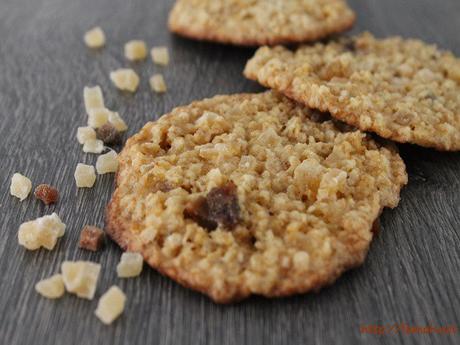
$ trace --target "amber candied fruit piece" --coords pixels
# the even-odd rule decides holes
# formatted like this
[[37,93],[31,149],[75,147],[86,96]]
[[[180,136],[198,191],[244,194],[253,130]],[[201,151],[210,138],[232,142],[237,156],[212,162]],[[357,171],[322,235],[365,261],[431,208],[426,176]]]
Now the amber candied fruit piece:
[[116,145],[121,143],[121,141],[122,137],[120,132],[116,129],[114,125],[110,123],[107,123],[96,129],[96,131],[97,139],[101,140],[107,145]]
[[57,189],[47,184],[39,184],[35,189],[34,194],[36,198],[42,201],[47,205],[52,204],[57,202],[59,198],[59,193]]
[[104,245],[105,241],[105,234],[103,230],[97,227],[93,226],[86,225],[82,230],[80,234],[79,247],[85,249],[92,251],[97,251],[101,249]]
[[215,230],[218,225],[222,225],[225,229],[231,230],[241,221],[240,208],[236,191],[236,186],[232,181],[220,187],[215,187],[208,193],[206,197],[201,197],[186,206],[184,213],[185,217],[192,219],[198,223],[201,226],[209,230]]

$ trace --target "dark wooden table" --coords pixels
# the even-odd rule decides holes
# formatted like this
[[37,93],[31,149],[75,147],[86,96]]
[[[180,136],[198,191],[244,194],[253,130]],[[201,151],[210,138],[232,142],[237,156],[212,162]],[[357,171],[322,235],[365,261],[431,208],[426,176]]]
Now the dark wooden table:
[[[117,280],[115,268],[122,251],[110,242],[103,252],[92,254],[77,248],[79,230],[86,224],[103,225],[104,208],[112,193],[113,175],[99,176],[94,189],[76,190],[73,175],[77,162],[95,163],[96,155],[84,154],[75,138],[76,128],[86,122],[82,98],[83,86],[97,83],[103,88],[107,106],[120,112],[129,124],[129,135],[136,132],[146,121],[156,118],[175,106],[213,95],[262,90],[242,77],[242,69],[253,50],[189,41],[170,35],[166,28],[167,14],[173,1],[146,0],[0,0],[0,158],[1,204],[0,259],[0,344],[359,344],[460,344],[459,335],[408,335],[400,333],[385,335],[360,334],[360,326],[406,324],[416,326],[460,326],[460,252],[460,154],[437,152],[408,145],[399,146],[408,168],[411,183],[403,191],[400,207],[382,214],[382,231],[373,243],[368,258],[362,267],[346,274],[334,285],[318,293],[275,300],[254,297],[237,305],[219,306],[199,294],[185,289],[146,266],[141,278]],[[419,37],[460,54],[460,0],[351,0],[352,5],[359,15],[355,31],[369,30],[380,36],[399,34],[408,37]],[[68,295],[57,301],[43,299],[33,289],[37,281],[58,271],[64,259],[82,259],[100,262],[103,267],[95,300],[87,301]],[[17,244],[17,231],[20,223],[57,211],[68,226],[66,234],[54,251],[27,251]],[[29,176],[35,185],[44,182],[56,185],[61,193],[61,200],[56,206],[46,207],[30,197],[22,203],[9,195],[10,177],[17,171]],[[171,65],[163,70],[149,62],[130,64],[123,58],[123,43],[134,38],[144,39],[151,45],[169,45],[172,57]],[[102,325],[94,315],[98,297],[112,284],[118,284],[128,295],[128,303],[124,315],[110,327]],[[132,96],[116,92],[108,78],[110,70],[131,64],[142,76],[140,90]],[[82,34],[95,24],[103,26],[107,36],[107,48],[99,52],[90,52],[82,43]],[[163,71],[170,91],[162,96],[153,94],[148,88],[148,78],[153,71]]]

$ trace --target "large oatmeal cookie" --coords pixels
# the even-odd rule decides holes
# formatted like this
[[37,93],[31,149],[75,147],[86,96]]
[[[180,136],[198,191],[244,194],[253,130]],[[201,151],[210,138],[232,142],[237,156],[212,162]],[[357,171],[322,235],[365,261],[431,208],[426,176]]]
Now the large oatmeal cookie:
[[343,271],[361,264],[365,258],[372,236],[371,228],[383,207],[394,207],[398,204],[400,189],[407,181],[404,163],[398,154],[391,149],[379,145],[363,133],[346,128],[342,131],[324,115],[312,111],[278,94],[268,92],[260,94],[246,94],[215,97],[177,108],[157,121],[148,123],[139,133],[130,138],[121,154],[116,190],[107,210],[106,225],[108,233],[124,249],[141,253],[151,266],[182,284],[207,294],[217,302],[230,302],[255,294],[273,297],[305,292],[332,283]]
[[208,0],[178,0],[170,13],[169,24],[171,31],[194,39],[207,40],[238,45],[267,45],[311,41],[349,29],[355,21],[355,14],[348,6],[344,0]]
[[383,137],[400,142],[406,142],[444,150],[460,150],[460,60],[451,53],[439,51],[435,46],[428,45],[418,40],[404,40],[399,37],[378,40],[367,32],[357,37],[350,39],[345,38],[335,42],[300,47],[295,52],[282,47],[268,48],[260,48],[245,68],[245,75],[249,78],[257,81],[311,107],[330,112],[334,117],[359,128],[364,131],[372,131]]

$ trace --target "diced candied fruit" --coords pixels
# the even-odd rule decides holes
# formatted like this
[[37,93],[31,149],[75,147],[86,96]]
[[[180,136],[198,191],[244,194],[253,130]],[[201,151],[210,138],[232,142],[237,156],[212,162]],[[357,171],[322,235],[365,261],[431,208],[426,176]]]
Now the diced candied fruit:
[[35,284],[35,289],[36,291],[43,296],[50,299],[54,299],[62,297],[64,295],[65,291],[64,283],[61,274],[56,274],[46,279],[44,279]]
[[115,151],[111,151],[107,153],[99,156],[96,163],[96,169],[98,174],[103,174],[116,172],[118,168],[118,157],[116,152]]
[[64,261],[61,266],[61,271],[65,287],[67,291],[76,294],[79,298],[93,299],[96,289],[101,266],[98,264],[88,261]]
[[32,183],[30,179],[23,175],[19,173],[15,173],[12,177],[11,181],[10,190],[10,194],[18,198],[22,201],[28,196],[32,188]]
[[105,294],[103,294],[99,300],[97,308],[94,314],[105,324],[111,324],[123,311],[125,307],[126,296],[121,289],[116,286],[112,286]]
[[147,52],[147,47],[144,41],[140,40],[132,40],[128,42],[127,42],[124,47],[124,52],[125,56],[128,60],[133,61],[143,60],[147,57],[148,51]]
[[93,128],[98,128],[107,123],[109,119],[110,112],[111,111],[105,108],[93,108],[95,109],[91,109],[88,113],[88,126],[92,127]]
[[97,135],[97,139],[101,140],[107,145],[116,145],[121,143],[122,136],[121,134],[112,123],[109,122],[98,128],[96,133]]
[[140,79],[134,70],[130,69],[119,69],[110,73],[110,78],[113,83],[118,89],[131,92],[135,92],[138,87]]
[[95,170],[93,166],[80,163],[79,163],[76,168],[74,175],[75,180],[78,188],[84,188],[82,187],[91,188],[94,184],[96,179],[96,175]]
[[169,55],[167,47],[153,47],[151,50],[151,56],[154,63],[157,64],[165,66],[169,64]]
[[83,93],[84,99],[84,103],[87,114],[89,114],[90,111],[94,109],[104,108],[104,100],[101,88],[98,86],[90,87],[86,86]]
[[126,252],[122,254],[121,259],[117,267],[117,273],[118,277],[122,278],[126,278],[133,277],[140,275],[143,265],[143,256],[139,253],[130,252]]
[[161,74],[155,74],[150,78],[149,82],[152,90],[158,93],[163,93],[167,91],[167,87],[164,78]]
[[42,201],[47,205],[51,204],[56,203],[59,197],[59,193],[57,189],[47,184],[39,184],[35,189],[34,194],[36,198]]
[[93,226],[86,225],[82,230],[80,234],[79,247],[85,249],[92,251],[97,251],[101,249],[104,245],[105,241],[105,234],[103,230],[97,227]]
[[102,140],[95,139],[91,139],[91,140],[86,141],[83,146],[83,151],[86,153],[94,153],[98,154],[101,153],[104,149],[104,144]]
[[78,127],[77,132],[77,139],[80,144],[84,144],[87,141],[96,139],[96,133],[94,129],[91,127],[87,126],[85,127]]
[[85,33],[84,38],[85,44],[90,48],[99,48],[104,46],[105,44],[105,35],[103,31],[100,27],[95,27]]

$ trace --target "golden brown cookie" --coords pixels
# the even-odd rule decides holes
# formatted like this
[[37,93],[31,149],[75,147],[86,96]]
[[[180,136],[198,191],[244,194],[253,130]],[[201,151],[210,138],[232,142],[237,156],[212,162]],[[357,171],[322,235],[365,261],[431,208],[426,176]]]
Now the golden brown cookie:
[[316,290],[335,281],[345,270],[360,265],[364,259],[373,236],[371,227],[383,208],[398,205],[400,189],[407,181],[404,163],[393,149],[380,146],[364,133],[341,126],[337,127],[326,115],[314,112],[278,94],[268,92],[259,94],[245,94],[215,97],[177,108],[157,121],[146,124],[140,132],[129,139],[121,154],[116,189],[107,210],[106,231],[125,250],[141,253],[150,265],[183,285],[207,294],[215,301],[223,303],[239,300],[253,294],[275,297]]
[[213,41],[246,46],[269,45],[313,41],[334,33],[342,32],[351,28],[355,20],[355,14],[348,6],[345,0],[205,0],[178,0],[170,13],[169,22],[169,29],[176,33],[193,39]]
[[244,72],[247,77],[257,81],[313,108],[330,112],[332,116],[364,131],[372,131],[383,137],[404,143],[411,143],[443,150],[453,151],[460,150],[460,60],[451,53],[440,51],[435,47],[418,40],[404,40],[399,37],[378,40],[367,32],[353,39],[346,38],[326,44],[317,44],[313,46],[304,46],[294,51],[281,47],[270,48],[266,47],[260,48],[252,59],[248,62]]

